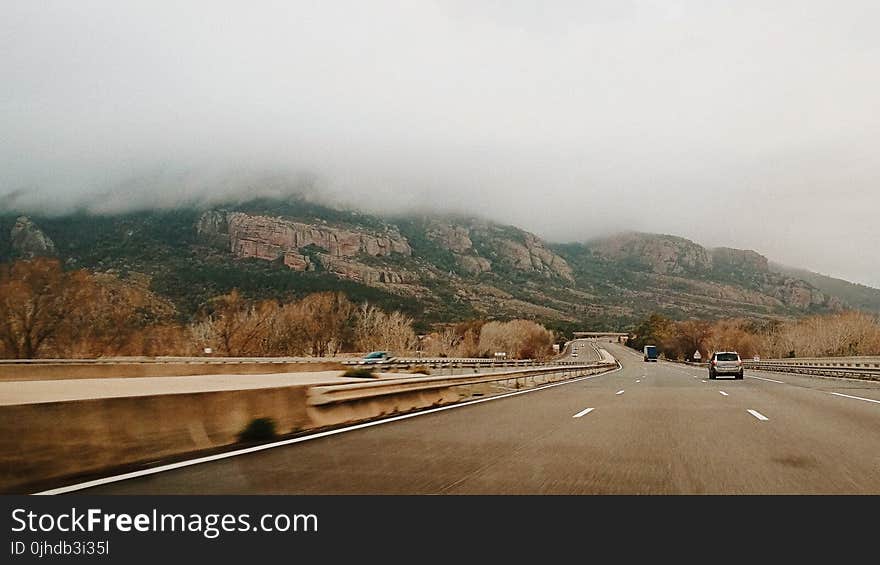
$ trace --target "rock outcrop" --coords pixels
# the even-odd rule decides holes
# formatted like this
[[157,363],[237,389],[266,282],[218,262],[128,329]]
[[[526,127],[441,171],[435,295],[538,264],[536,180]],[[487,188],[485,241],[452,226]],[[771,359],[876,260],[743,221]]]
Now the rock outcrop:
[[395,253],[407,256],[412,255],[412,250],[405,238],[396,231],[390,229],[385,233],[372,233],[365,231],[313,225],[280,218],[236,212],[210,211],[202,215],[196,227],[199,234],[205,241],[226,246],[235,255],[242,258],[257,258],[267,260],[277,260],[293,252],[285,262],[294,265],[301,265],[304,259],[300,250],[313,246],[333,257],[355,257],[362,254],[374,257],[388,257]]
[[511,239],[501,239],[495,240],[495,247],[499,260],[509,264],[519,270],[536,272],[548,275],[554,275],[569,281],[574,281],[573,271],[565,260],[547,248],[537,236],[527,232],[522,232],[522,241]]
[[473,251],[473,243],[470,237],[470,230],[464,226],[435,221],[428,224],[425,230],[425,236],[430,240],[438,244],[442,247],[454,253],[461,254]]
[[820,291],[804,281],[798,279],[788,278],[783,278],[785,279],[772,281],[776,284],[764,285],[764,292],[778,299],[784,304],[798,309],[805,310],[815,306],[830,306],[825,295]]
[[347,258],[325,254],[318,254],[317,257],[324,269],[341,277],[374,286],[378,285],[399,284],[412,284],[420,281],[418,275],[409,271],[397,269],[383,269],[361,263]]
[[590,247],[602,257],[625,262],[633,266],[640,266],[651,272],[667,275],[679,275],[705,272],[711,268],[711,257],[703,247],[689,240],[674,236],[630,232],[592,242]]
[[491,271],[492,263],[487,259],[473,255],[455,255],[456,265],[464,272],[471,275],[479,275],[479,274]]
[[425,228],[425,237],[443,248],[453,253],[456,265],[461,272],[470,275],[477,275],[491,271],[492,262],[477,253],[470,237],[470,229],[466,226],[438,221],[431,221]]
[[54,242],[32,221],[26,216],[19,216],[10,231],[11,245],[12,249],[17,252],[20,256],[27,258],[31,258],[39,256],[55,256],[57,252]]
[[285,266],[295,271],[312,271],[321,268],[342,277],[371,285],[418,283],[419,277],[414,273],[398,269],[380,268],[362,263],[369,258],[388,258],[394,255],[411,256],[413,251],[405,238],[393,229],[378,233],[357,229],[348,229],[302,223],[277,217],[214,210],[203,213],[195,228],[204,242],[223,247],[239,258],[254,258],[269,261],[281,260]]
[[495,263],[502,264],[520,271],[558,277],[570,282],[574,280],[573,272],[565,260],[546,247],[543,241],[533,234],[507,226],[501,226],[475,220],[470,226],[455,222],[448,223],[436,220],[428,223],[425,228],[425,237],[453,254],[457,267],[466,274],[475,275],[492,271]]
[[752,250],[747,250],[719,247],[711,250],[711,257],[712,263],[715,268],[723,268],[754,272],[769,272],[769,266],[768,259],[764,256]]

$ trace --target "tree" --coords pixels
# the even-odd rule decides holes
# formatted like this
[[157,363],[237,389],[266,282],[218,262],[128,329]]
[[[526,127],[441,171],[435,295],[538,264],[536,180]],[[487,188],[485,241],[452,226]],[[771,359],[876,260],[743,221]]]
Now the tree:
[[310,354],[321,357],[334,354],[353,341],[353,329],[354,306],[342,292],[322,292],[308,295],[298,305],[309,345]]
[[545,358],[552,354],[552,346],[554,342],[553,334],[542,325],[528,320],[513,320],[508,322],[489,322],[482,326],[480,334],[479,347],[483,355],[491,356],[496,352],[504,352],[514,358]]
[[233,289],[230,293],[211,299],[206,308],[207,313],[201,322],[194,324],[191,331],[197,343],[214,348],[219,352],[231,356],[237,356],[263,353],[270,323],[277,309],[277,304],[272,301],[265,301],[255,304],[241,296],[237,289]]
[[398,311],[387,313],[367,303],[363,303],[357,310],[355,314],[355,339],[356,347],[362,351],[387,350],[398,352],[412,351],[416,346],[417,340],[413,327],[413,320]]
[[57,259],[38,258],[20,261],[0,267],[0,336],[5,354],[15,358],[36,358],[51,344],[52,338],[61,333],[68,322],[88,304],[83,299],[88,290],[88,274],[83,271],[64,272]]
[[[163,326],[166,332],[171,331],[176,310],[169,301],[159,298],[147,288],[148,281],[122,280],[110,274],[92,274],[83,278],[79,295],[80,304],[72,308],[63,332],[55,335],[54,348],[55,353],[67,357],[84,357],[108,355],[134,355],[145,354],[146,341],[158,339],[158,332],[152,339],[148,336]],[[162,350],[160,354],[169,354]]]
[[704,359],[710,351],[706,341],[712,336],[713,330],[711,321],[702,320],[688,320],[679,322],[675,326],[676,334],[675,347],[666,351],[666,357],[683,358],[689,358],[693,355],[695,351],[699,351]]
[[660,351],[665,353],[666,347],[674,339],[675,333],[674,322],[658,314],[652,314],[649,318],[638,325],[633,331],[632,337],[628,341],[628,345],[636,349],[641,351],[645,345],[656,345]]

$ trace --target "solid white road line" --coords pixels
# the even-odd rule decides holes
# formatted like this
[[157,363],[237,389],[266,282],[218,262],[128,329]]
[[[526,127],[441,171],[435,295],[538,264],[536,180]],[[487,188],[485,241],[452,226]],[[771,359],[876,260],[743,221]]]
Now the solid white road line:
[[420,416],[529,393],[537,392],[551,388],[608,375],[620,371],[623,367],[618,362],[618,368],[611,371],[550,384],[531,389],[518,391],[421,411],[345,427],[295,438],[188,460],[89,481],[34,493],[34,495],[56,495],[90,488],[102,485],[159,473],[176,469],[252,453],[274,448],[300,443],[311,440]]
[[776,383],[781,384],[786,384],[782,381],[781,381],[765,378],[748,375],[745,377],[750,378],[762,380]]
[[880,404],[880,400],[866,398],[854,396],[849,395],[840,393],[833,392],[832,395],[865,401]]
[[579,418],[589,413],[595,409],[591,407],[590,407],[574,415],[573,414],[573,418]]
[[746,410],[756,418],[762,421],[766,421],[770,419],[756,411],[751,409]]
[[720,394],[724,396],[729,396],[728,393],[727,393],[723,391],[719,391]]
[[623,390],[621,390],[615,393],[616,395],[620,395],[624,393],[625,391]]

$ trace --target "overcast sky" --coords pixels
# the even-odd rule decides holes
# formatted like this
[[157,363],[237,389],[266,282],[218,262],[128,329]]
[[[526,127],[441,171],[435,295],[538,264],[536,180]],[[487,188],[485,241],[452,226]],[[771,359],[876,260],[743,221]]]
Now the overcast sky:
[[422,208],[472,212],[523,227],[560,242],[631,229],[682,235],[703,244],[753,248],[777,261],[880,287],[880,32],[880,1],[575,0],[302,1],[150,0],[0,0],[0,206],[28,206],[56,212],[87,199],[98,209],[159,205],[256,184],[265,175],[308,184],[332,199],[375,210]]

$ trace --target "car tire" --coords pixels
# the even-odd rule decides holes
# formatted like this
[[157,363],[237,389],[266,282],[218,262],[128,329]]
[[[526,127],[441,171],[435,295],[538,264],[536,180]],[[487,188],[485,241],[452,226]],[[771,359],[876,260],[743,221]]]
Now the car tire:
[[742,380],[744,377],[744,373],[742,370],[736,377],[736,379]]
[[709,375],[709,379],[713,379],[713,381],[716,377],[715,373],[711,371],[710,371]]

